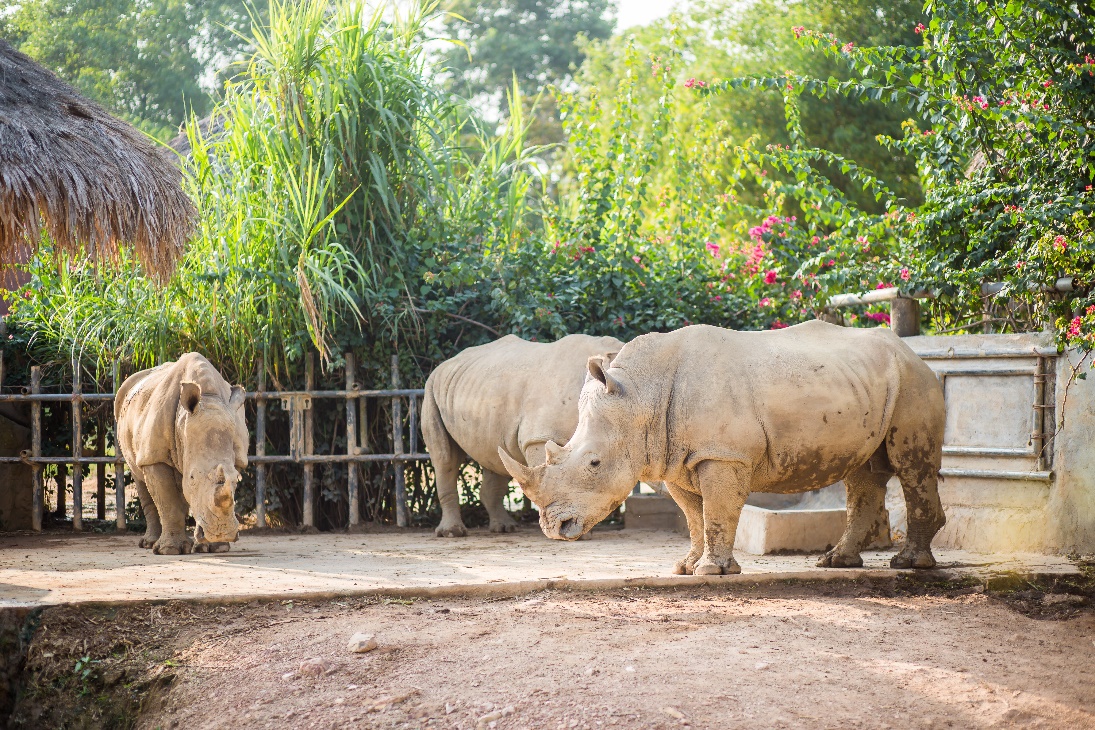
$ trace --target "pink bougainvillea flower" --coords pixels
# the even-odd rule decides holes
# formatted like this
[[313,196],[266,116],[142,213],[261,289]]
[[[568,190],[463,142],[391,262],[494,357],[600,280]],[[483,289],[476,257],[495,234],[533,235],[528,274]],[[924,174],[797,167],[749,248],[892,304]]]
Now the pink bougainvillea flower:
[[767,297],[763,297],[765,298],[760,299],[758,303],[758,307],[766,307],[771,303],[771,299]]
[[908,281],[910,278],[910,270],[906,267],[901,267],[899,274],[900,278],[904,281]]
[[705,245],[706,249],[710,252],[713,257],[718,258],[720,252],[720,248],[719,244],[712,242],[707,242]]
[[788,327],[788,324],[783,323],[778,319],[770,325],[770,329],[780,329]]
[[848,42],[841,48],[842,52],[847,53],[851,51],[854,47],[854,42]]
[[1078,316],[1071,321],[1068,332],[1068,336],[1071,338],[1079,337],[1081,333],[1082,318]]
[[713,297],[713,301],[721,301],[722,299],[721,295],[716,295]]
[[641,259],[638,255],[634,255],[633,257],[632,255],[632,259],[636,264],[641,265]]
[[769,270],[765,272],[764,279],[765,284],[772,284],[776,282],[778,277],[777,272],[773,270]]
[[1052,80],[1048,80],[1042,83],[1042,85],[1047,88],[1051,86],[1053,84]]
[[696,84],[696,80],[693,76],[693,78],[689,78],[684,84],[685,88],[693,88]]
[[1057,235],[1054,240],[1054,245],[1058,250],[1063,252],[1067,250],[1068,245],[1066,240],[1063,235]]
[[797,289],[791,292],[790,298],[793,300],[798,300],[802,298],[802,291]]
[[820,241],[819,237],[815,235],[811,239],[811,245],[817,245]]
[[915,26],[914,31],[916,34],[920,34],[924,32],[927,28],[921,23],[919,23]]

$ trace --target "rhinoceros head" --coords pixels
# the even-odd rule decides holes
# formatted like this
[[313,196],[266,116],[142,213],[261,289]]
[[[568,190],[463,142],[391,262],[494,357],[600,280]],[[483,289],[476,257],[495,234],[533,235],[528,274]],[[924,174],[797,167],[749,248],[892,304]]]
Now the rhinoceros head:
[[183,494],[206,542],[231,542],[237,540],[239,527],[234,508],[234,490],[240,479],[240,470],[246,466],[246,430],[243,421],[244,390],[239,386],[233,386],[227,404],[221,397],[202,392],[198,383],[182,382],[180,388],[180,405],[176,431],[182,456]]
[[643,427],[634,399],[628,397],[628,386],[608,372],[611,356],[597,355],[588,360],[589,374],[579,402],[579,421],[575,433],[564,447],[549,441],[546,445],[547,457],[545,463],[531,467],[519,463],[500,448],[499,455],[510,474],[521,486],[524,493],[539,507],[541,528],[548,537],[555,539],[576,540],[616,509],[630,493],[641,473],[643,461],[632,456],[642,442],[641,431]]

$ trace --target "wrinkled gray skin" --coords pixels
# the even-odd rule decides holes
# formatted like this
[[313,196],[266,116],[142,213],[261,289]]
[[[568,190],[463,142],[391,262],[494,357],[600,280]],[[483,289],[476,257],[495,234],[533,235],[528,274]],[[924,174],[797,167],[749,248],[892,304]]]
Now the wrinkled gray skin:
[[750,491],[793,493],[819,488],[844,479],[848,493],[848,524],[840,542],[817,563],[824,567],[862,566],[861,552],[876,529],[888,479],[895,472],[899,476],[908,508],[908,541],[890,563],[895,568],[930,568],[936,564],[929,543],[945,521],[937,490],[944,428],[944,395],[935,374],[895,335],[886,329],[850,329],[816,321],[777,331],[738,332],[707,326],[690,326],[671,333],[643,335],[624,346],[614,360],[594,356],[588,363],[590,375],[580,397],[578,428],[566,446],[546,443],[547,462],[530,469],[500,452],[509,471],[541,510],[541,527],[550,538],[575,540],[622,503],[637,480],[664,481],[687,517],[692,549],[676,566],[676,573],[715,574],[741,572],[732,551],[740,514]]
[[[122,385],[114,402],[120,448],[134,479],[147,522],[147,531],[138,544],[158,554],[228,551],[230,542],[237,541],[238,525],[234,509],[234,490],[247,463],[248,434],[244,417],[244,389],[229,385],[203,355],[189,352],[175,361],[133,374]],[[188,510],[192,511],[197,525],[193,541],[188,537],[185,523]]]
[[615,354],[623,345],[617,339],[573,334],[553,343],[532,343],[510,334],[487,345],[469,348],[438,366],[426,381],[422,410],[422,434],[435,470],[442,519],[435,532],[438,537],[463,537],[468,533],[461,519],[457,479],[462,464],[470,457],[483,467],[481,501],[489,513],[489,531],[500,533],[516,531],[517,523],[502,506],[511,480],[497,453],[501,447],[524,463],[543,463],[547,441],[565,442],[574,433],[578,417],[577,401],[586,375],[586,363],[592,354]]

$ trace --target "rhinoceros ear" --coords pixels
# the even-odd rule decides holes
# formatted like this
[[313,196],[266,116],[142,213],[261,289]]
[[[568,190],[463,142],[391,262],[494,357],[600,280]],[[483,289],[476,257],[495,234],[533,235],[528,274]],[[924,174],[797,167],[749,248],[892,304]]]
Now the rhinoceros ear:
[[545,443],[546,457],[547,464],[552,464],[556,463],[558,455],[562,452],[563,448],[550,439]]
[[237,410],[243,407],[246,395],[246,391],[239,385],[233,385],[231,388],[231,393],[229,401],[229,407],[233,410]]
[[612,361],[618,353],[606,353],[608,354],[595,355],[590,357],[587,362],[587,367],[590,378],[594,379],[603,384],[607,393],[612,394],[619,390],[619,383],[611,376],[607,372],[611,365]]
[[180,404],[192,415],[199,404],[201,397],[201,393],[200,386],[193,382],[185,381],[180,384]]

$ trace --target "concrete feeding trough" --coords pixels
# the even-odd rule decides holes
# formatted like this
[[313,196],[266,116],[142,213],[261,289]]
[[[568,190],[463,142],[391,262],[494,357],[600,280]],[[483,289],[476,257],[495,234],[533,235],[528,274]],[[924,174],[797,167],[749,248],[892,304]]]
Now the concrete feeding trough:
[[[741,514],[736,535],[735,549],[752,554],[769,554],[783,552],[822,552],[835,545],[843,533],[846,524],[845,491],[842,482],[823,489],[803,494],[788,495],[753,493]],[[630,496],[625,503],[624,518],[626,528],[672,529],[687,535],[687,526],[683,513],[673,500],[658,494],[640,494]],[[872,549],[891,546],[889,531],[885,530],[871,544]]]

